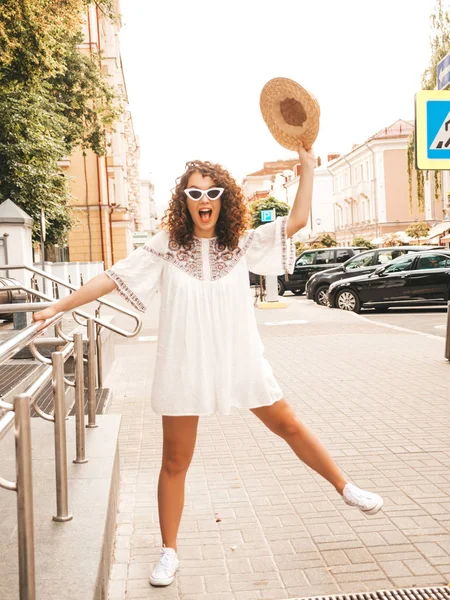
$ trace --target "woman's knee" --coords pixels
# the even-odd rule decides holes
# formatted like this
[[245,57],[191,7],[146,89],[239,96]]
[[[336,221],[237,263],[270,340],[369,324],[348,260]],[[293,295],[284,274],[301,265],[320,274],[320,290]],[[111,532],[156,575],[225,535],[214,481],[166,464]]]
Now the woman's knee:
[[191,461],[191,457],[181,452],[171,452],[164,456],[162,462],[162,470],[169,475],[173,476],[182,474],[187,472]]
[[302,431],[301,423],[296,417],[295,415],[289,415],[279,421],[274,428],[274,432],[278,435],[284,439],[287,439],[301,435]]

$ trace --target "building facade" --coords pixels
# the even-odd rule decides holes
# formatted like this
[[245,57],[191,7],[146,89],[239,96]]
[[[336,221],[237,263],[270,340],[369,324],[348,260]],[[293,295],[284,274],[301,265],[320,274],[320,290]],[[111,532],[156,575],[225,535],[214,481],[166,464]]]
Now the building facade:
[[[143,230],[140,203],[140,186],[138,165],[139,159],[139,144],[134,129],[131,113],[126,109],[114,126],[114,132],[107,134],[107,149],[106,156],[98,156],[91,151],[84,152],[77,150],[60,162],[70,179],[73,199],[71,203],[77,221],[69,234],[68,248],[70,261],[103,261],[105,268],[129,254],[133,247],[133,232]],[[120,52],[118,33],[120,29],[120,18],[113,22],[106,18],[93,2],[87,8],[84,30],[84,41],[80,46],[80,52],[100,54],[102,70],[108,74],[111,83],[127,101],[127,93]],[[116,0],[115,9],[119,15],[118,1]]]
[[262,199],[269,196],[273,196],[280,201],[288,202],[288,194],[286,185],[293,175],[299,175],[300,171],[300,165],[298,157],[297,159],[280,160],[269,162],[265,162],[263,168],[246,176],[243,180],[242,187],[246,198],[248,202],[252,202],[258,199]]
[[156,234],[159,230],[159,223],[155,199],[154,198],[154,185],[151,180],[145,179],[140,180],[141,200],[140,204],[141,208],[141,214],[143,227],[143,231],[147,233],[147,237],[149,238]]
[[[332,177],[327,168],[321,165],[316,167],[314,173],[314,179],[313,194],[309,221],[306,227],[296,234],[296,240],[304,242],[313,242],[321,233],[327,233],[334,235],[335,228]],[[289,205],[292,206],[294,202],[299,183],[299,175],[294,174],[286,185]]]
[[407,153],[408,141],[414,126],[412,122],[400,120],[379,132],[360,145],[354,147],[351,151],[328,164],[327,168],[332,178],[336,241],[341,245],[350,245],[355,237],[362,236],[381,244],[384,235],[402,232],[411,224],[417,221],[427,221],[431,227],[443,219],[443,211],[442,202],[435,202],[432,181],[426,181],[425,200],[425,210],[419,210],[415,183],[413,176],[412,202],[410,205],[407,165]]

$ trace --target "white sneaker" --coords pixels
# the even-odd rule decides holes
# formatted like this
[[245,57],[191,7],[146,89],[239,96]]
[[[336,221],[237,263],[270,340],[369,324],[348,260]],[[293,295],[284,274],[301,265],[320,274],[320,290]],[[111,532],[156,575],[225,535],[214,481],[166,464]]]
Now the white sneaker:
[[174,581],[176,573],[179,568],[179,561],[175,550],[171,548],[162,547],[159,561],[155,567],[150,578],[150,584],[153,586],[168,586]]
[[377,494],[366,491],[359,488],[353,484],[347,483],[344,488],[343,497],[345,503],[351,506],[357,507],[366,514],[373,515],[379,512],[383,505],[383,498]]

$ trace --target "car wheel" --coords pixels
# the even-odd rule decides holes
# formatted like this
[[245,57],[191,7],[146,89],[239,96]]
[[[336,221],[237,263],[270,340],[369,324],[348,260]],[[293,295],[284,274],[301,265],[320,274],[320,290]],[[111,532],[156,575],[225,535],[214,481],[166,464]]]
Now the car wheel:
[[286,290],[285,291],[285,287],[282,282],[278,278],[278,294],[279,296],[283,296]]
[[318,304],[322,306],[329,306],[328,295],[327,297],[328,286],[321,286],[315,291],[314,301]]
[[293,290],[293,293],[297,296],[299,296],[303,294],[305,290],[303,289],[299,289],[297,290]]
[[339,293],[336,300],[336,305],[339,309],[359,313],[361,309],[361,304],[359,299],[355,292],[349,289],[348,290],[344,290]]

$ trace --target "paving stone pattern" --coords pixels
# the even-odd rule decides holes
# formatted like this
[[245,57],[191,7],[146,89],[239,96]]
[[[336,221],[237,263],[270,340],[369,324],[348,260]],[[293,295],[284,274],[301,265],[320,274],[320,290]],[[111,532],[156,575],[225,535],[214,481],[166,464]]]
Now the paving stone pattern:
[[[179,538],[179,554],[182,566],[175,584],[165,589],[152,589],[148,583],[151,566],[158,557],[160,544],[156,492],[161,453],[161,419],[153,414],[149,404],[155,343],[146,341],[118,341],[114,374],[107,383],[115,392],[109,411],[123,413],[120,443],[122,483],[114,563],[111,575],[110,600],[126,599],[241,600],[289,598],[400,587],[446,585],[450,580],[450,364],[443,359],[443,340],[380,326],[352,314],[320,307],[299,298],[291,298],[286,310],[257,310],[257,317],[268,357],[286,395],[300,417],[319,435],[350,479],[361,486],[380,492],[385,498],[384,512],[371,518],[345,505],[330,485],[298,461],[285,443],[267,430],[250,411],[237,411],[230,417],[211,416],[200,420],[198,444],[187,481],[186,505]],[[141,336],[153,336],[158,332],[153,310]]]

